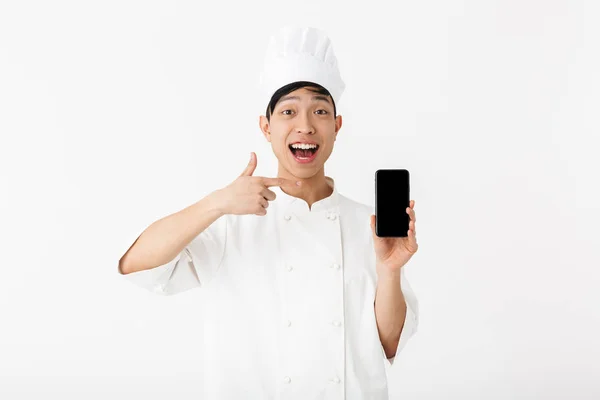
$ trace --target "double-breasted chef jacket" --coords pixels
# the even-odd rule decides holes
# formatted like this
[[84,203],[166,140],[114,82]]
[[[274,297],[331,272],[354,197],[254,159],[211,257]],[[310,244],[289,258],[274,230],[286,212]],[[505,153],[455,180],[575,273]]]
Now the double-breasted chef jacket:
[[[401,268],[401,285],[407,305],[406,317],[395,357],[387,359],[379,337],[374,306],[377,280],[375,255],[369,217],[374,208],[352,200],[338,193],[333,180],[327,176],[327,182],[334,189],[331,195],[314,203],[310,210],[305,200],[288,195],[278,187],[269,188],[276,193],[276,199],[270,202],[266,215],[223,215],[196,237],[171,261],[156,268],[122,275],[137,285],[161,295],[174,295],[190,289],[204,290],[205,312],[197,317],[204,318],[204,342],[199,362],[203,362],[204,382],[201,389],[204,399],[291,399],[372,400],[388,398],[388,376],[398,355],[418,327],[418,302]],[[134,232],[122,249],[119,259],[140,234],[142,230]]]

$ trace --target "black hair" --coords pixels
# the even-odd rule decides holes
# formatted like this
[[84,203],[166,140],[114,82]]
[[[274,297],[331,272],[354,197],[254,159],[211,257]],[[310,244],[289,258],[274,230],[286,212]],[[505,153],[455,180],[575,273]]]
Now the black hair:
[[266,118],[270,123],[270,118],[275,106],[280,99],[282,97],[298,89],[303,88],[331,97],[332,102],[334,111],[334,119],[336,116],[336,107],[333,98],[328,90],[322,86],[316,83],[307,81],[297,81],[286,85],[277,90],[273,95],[267,107],[266,114]]

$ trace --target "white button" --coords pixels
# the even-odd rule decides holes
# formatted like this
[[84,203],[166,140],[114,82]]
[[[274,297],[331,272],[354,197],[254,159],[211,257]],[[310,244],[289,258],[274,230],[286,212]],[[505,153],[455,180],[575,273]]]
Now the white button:
[[291,321],[289,320],[286,321],[286,326],[289,327],[291,326]]
[[331,220],[335,220],[337,216],[335,213],[330,213],[328,216],[329,219]]
[[287,267],[287,271],[292,271],[293,270],[293,266],[292,265],[288,265]]
[[284,219],[285,218],[288,222],[291,218],[291,216],[290,215],[285,215]]
[[333,325],[337,327],[341,326],[341,322],[336,320],[337,321],[333,321]]
[[334,377],[336,378],[330,379],[335,383],[340,383],[340,379],[338,377]]
[[291,378],[287,376],[284,378],[284,382],[286,383],[290,383],[291,382]]
[[338,264],[332,264],[331,267],[337,270],[338,269],[340,268],[340,265]]

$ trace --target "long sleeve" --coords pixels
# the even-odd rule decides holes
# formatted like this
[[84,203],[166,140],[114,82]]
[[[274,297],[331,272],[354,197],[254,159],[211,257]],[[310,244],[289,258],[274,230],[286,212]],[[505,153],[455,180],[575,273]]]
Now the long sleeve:
[[385,352],[382,346],[382,350],[385,360],[386,358],[386,366],[389,367],[393,366],[395,359],[403,348],[404,348],[411,337],[417,332],[419,312],[418,307],[418,300],[406,277],[404,269],[401,269],[401,286],[407,307],[404,325],[401,334],[396,351],[395,356],[389,359],[385,356]]

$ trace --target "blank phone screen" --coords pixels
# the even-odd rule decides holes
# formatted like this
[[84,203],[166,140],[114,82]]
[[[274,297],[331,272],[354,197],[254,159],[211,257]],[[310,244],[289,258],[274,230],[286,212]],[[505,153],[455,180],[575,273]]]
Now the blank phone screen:
[[410,217],[406,210],[409,205],[410,200],[409,185],[409,172],[405,169],[381,169],[376,171],[375,178],[375,200],[376,232],[377,236],[384,237],[404,237],[408,236]]

